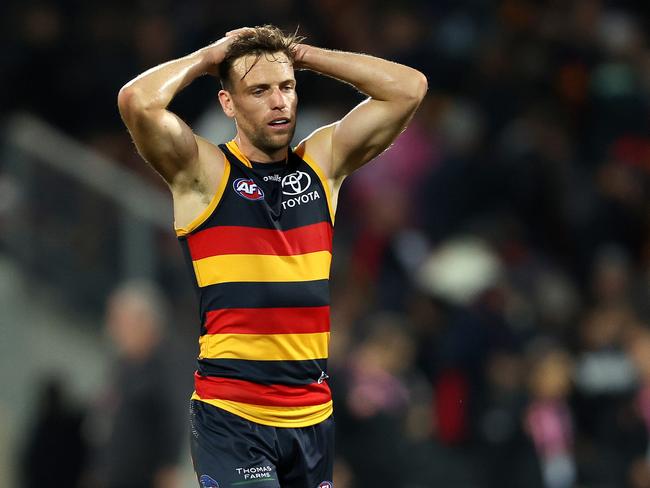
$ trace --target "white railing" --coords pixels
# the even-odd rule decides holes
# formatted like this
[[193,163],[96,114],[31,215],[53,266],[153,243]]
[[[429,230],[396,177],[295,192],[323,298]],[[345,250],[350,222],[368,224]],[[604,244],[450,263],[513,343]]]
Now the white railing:
[[111,199],[124,210],[149,223],[168,230],[171,222],[170,199],[163,193],[154,189],[137,175],[121,167],[121,165],[75,140],[41,120],[24,112],[10,118],[5,132],[6,142],[15,146],[28,155],[33,156]]
[[[60,279],[77,290],[70,293],[92,294],[99,300],[102,292],[119,280],[134,277],[155,278],[160,266],[160,240],[173,239],[171,198],[136,174],[35,117],[22,113],[10,118],[6,123],[0,148],[0,175],[14,184],[20,197],[14,208],[0,216],[0,243],[29,268],[56,284]],[[95,291],[83,289],[84,284],[90,287],[96,285]]]

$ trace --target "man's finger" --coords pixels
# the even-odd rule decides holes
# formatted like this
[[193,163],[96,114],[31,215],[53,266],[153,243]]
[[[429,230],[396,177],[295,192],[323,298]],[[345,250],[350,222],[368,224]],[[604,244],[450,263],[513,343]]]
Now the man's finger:
[[238,36],[243,34],[247,32],[251,32],[255,29],[248,27],[242,27],[244,28],[240,28],[230,31],[229,30],[226,34],[225,33],[226,37]]

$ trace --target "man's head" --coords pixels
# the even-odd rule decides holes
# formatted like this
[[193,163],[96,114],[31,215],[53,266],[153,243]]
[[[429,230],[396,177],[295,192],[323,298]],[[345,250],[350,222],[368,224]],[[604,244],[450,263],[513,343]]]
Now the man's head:
[[113,291],[107,301],[106,314],[106,326],[108,334],[120,353],[126,358],[135,359],[146,357],[149,353],[162,338],[167,310],[167,303],[162,293],[153,283],[143,280],[135,280],[124,283]]
[[287,36],[275,26],[266,26],[253,28],[238,36],[229,46],[225,57],[219,66],[219,74],[223,88],[219,93],[219,99],[225,114],[235,119],[239,134],[254,146],[266,153],[272,155],[288,146],[294,134],[297,99],[293,66],[295,47],[300,40],[295,35]]

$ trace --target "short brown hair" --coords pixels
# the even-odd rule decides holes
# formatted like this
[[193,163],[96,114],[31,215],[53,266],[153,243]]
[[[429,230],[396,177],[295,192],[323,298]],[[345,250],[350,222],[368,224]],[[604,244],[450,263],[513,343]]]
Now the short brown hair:
[[305,39],[297,35],[297,31],[290,35],[285,34],[278,27],[268,24],[267,25],[254,27],[251,32],[239,36],[230,45],[223,60],[219,65],[218,70],[221,83],[224,89],[229,89],[231,85],[230,72],[233,65],[236,60],[244,56],[252,55],[256,56],[256,60],[248,69],[242,77],[242,80],[255,65],[262,55],[267,54],[271,54],[280,52],[286,55],[290,62],[293,63],[294,59],[296,45]]

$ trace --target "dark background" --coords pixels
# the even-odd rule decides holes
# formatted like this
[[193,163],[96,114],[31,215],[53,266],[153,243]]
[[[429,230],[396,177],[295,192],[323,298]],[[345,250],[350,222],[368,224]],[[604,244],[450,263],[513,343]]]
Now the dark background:
[[[650,3],[629,1],[533,1],[515,0],[397,1],[283,0],[239,2],[189,1],[58,1],[9,2],[2,5],[1,121],[7,128],[18,111],[32,113],[165,192],[162,182],[137,155],[116,111],[118,88],[145,69],[196,50],[237,27],[271,23],[302,34],[315,46],[369,53],[413,66],[428,75],[429,92],[411,125],[390,150],[345,182],[340,199],[335,240],[331,365],[338,423],[337,488],[383,485],[398,487],[649,487],[650,375],[648,337],[650,321]],[[8,247],[0,249],[33,281],[59,288],[57,299],[97,324],[90,333],[100,339],[103,300],[122,277],[104,231],[114,225],[109,209],[76,187],[69,229],[44,211],[61,203],[62,190],[71,182],[46,171],[33,177],[22,191],[34,196],[37,227],[77,234],[75,256],[65,256],[55,239],[45,245],[48,261],[26,260]],[[153,275],[173,304],[173,332],[191,352],[195,335],[193,299],[178,248],[170,235],[159,234],[155,242],[162,257]],[[313,73],[298,73],[300,103],[308,123],[335,121],[363,97],[349,87]],[[171,107],[193,126],[218,111],[215,79],[198,80],[177,98]],[[86,269],[84,259],[94,263],[96,276],[86,284],[54,267]],[[9,156],[4,156],[0,176],[20,187],[9,169]],[[0,218],[0,233],[17,232]],[[95,227],[99,214],[107,221],[101,232]],[[92,402],[82,396],[80,409]]]

